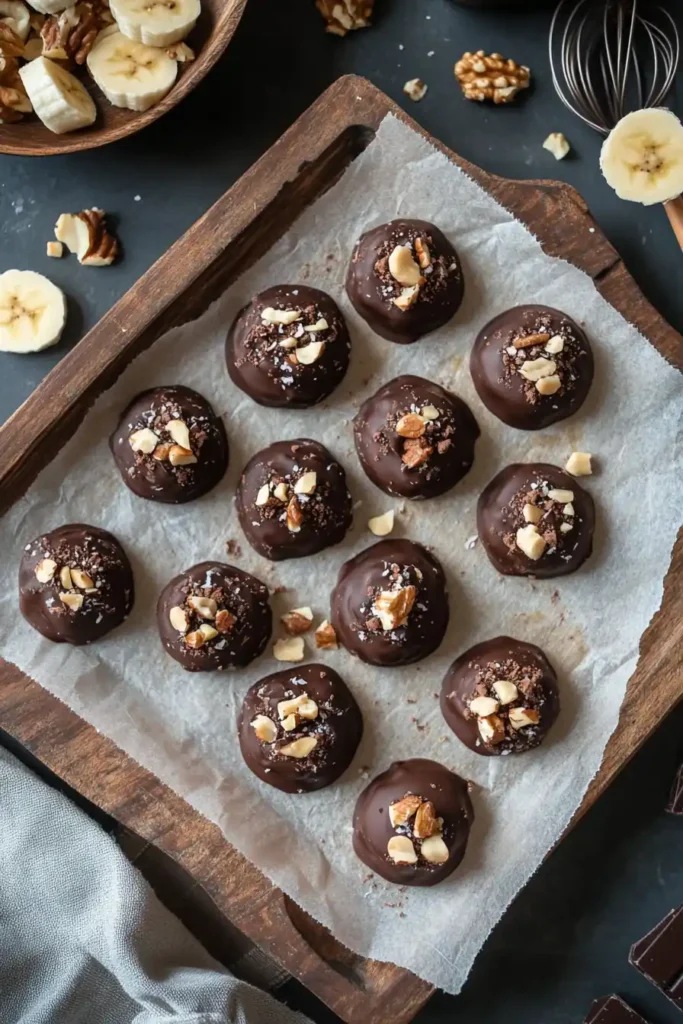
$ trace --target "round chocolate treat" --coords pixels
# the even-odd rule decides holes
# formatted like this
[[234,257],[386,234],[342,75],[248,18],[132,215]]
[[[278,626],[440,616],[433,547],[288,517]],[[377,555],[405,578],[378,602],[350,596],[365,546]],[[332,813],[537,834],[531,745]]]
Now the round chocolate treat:
[[173,578],[161,592],[157,605],[157,619],[160,636],[166,651],[188,671],[209,671],[246,666],[262,653],[271,635],[272,619],[267,587],[255,577],[231,565],[208,561],[196,565]]
[[390,539],[376,543],[342,565],[332,597],[332,622],[338,638],[347,650],[368,663],[384,667],[406,665],[423,659],[437,648],[443,639],[449,620],[449,607],[444,572],[436,558],[420,544],[408,540]]
[[66,525],[37,538],[25,547],[19,570],[20,610],[30,625],[51,641],[82,645],[98,640],[125,620],[132,608],[134,596],[132,569],[124,550],[114,536],[102,529],[80,523]]
[[228,442],[222,421],[203,397],[192,389],[182,386],[164,386],[144,391],[135,398],[124,412],[117,428],[110,438],[110,446],[117,466],[126,485],[138,496],[159,502],[175,504],[189,502],[208,492],[222,479],[228,464]]
[[353,821],[353,843],[356,854],[370,869],[392,883],[416,886],[432,886],[442,881],[452,873],[464,856],[474,815],[466,781],[437,762],[425,759],[412,759],[393,763],[388,769],[370,782],[357,800]]
[[471,352],[470,367],[473,381],[480,398],[489,410],[506,424],[524,430],[540,429],[570,416],[578,410],[586,398],[592,382],[594,369],[592,351],[584,331],[570,318],[559,310],[540,305],[525,305],[512,308],[492,319],[478,334]]
[[305,408],[316,404],[331,394],[345,376],[349,363],[351,342],[343,316],[333,299],[321,290],[301,285],[279,285],[256,295],[249,304],[240,311],[230,329],[226,343],[226,360],[229,374],[235,385],[261,405],[275,407]]
[[522,753],[539,745],[556,719],[560,709],[557,677],[544,652],[537,646],[506,636],[501,636],[473,646],[453,662],[444,679],[441,694],[441,710],[448,725],[463,743],[478,754],[487,755]]
[[447,323],[460,307],[464,292],[464,283],[461,265],[455,249],[439,229],[427,221],[400,219],[381,225],[363,234],[356,244],[347,273],[346,291],[355,309],[377,334],[395,343],[408,344]]
[[352,500],[347,488],[344,470],[324,446],[310,439],[276,442],[250,459],[241,476],[236,495],[236,505],[241,526],[249,543],[260,555],[275,561],[311,555],[340,542],[350,526],[352,518]]
[[239,743],[246,765],[264,782],[288,793],[308,792],[323,788],[337,780],[350,765],[362,736],[363,724],[360,710],[352,694],[337,672],[321,664],[311,664],[282,670],[257,681],[247,692],[238,720]]
[[364,470],[373,483],[388,494],[410,498],[432,498],[449,490],[468,472],[473,463],[475,441],[481,432],[469,408],[460,398],[436,384],[419,377],[406,375],[396,378],[385,385],[363,404],[354,421],[354,435],[357,452]]
[[594,500],[574,479],[558,467],[545,463],[511,464],[496,475],[479,497],[477,510],[477,526],[480,539],[491,562],[501,574],[547,578],[569,574],[578,569],[591,553],[595,521]]

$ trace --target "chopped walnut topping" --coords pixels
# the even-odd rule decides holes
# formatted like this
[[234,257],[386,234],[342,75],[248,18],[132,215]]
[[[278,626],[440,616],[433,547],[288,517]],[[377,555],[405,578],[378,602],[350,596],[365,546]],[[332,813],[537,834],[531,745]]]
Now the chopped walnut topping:
[[304,736],[281,748],[280,747],[278,753],[284,756],[302,759],[310,755],[319,742],[315,736]]
[[406,824],[416,813],[422,802],[422,797],[412,794],[408,794],[400,800],[389,805],[389,814],[392,827],[396,828],[401,825]]
[[417,863],[418,857],[412,842],[407,836],[402,836],[398,835],[390,838],[387,845],[387,852],[392,861],[396,864],[413,864]]
[[[423,438],[406,440],[401,460],[408,468],[414,469],[427,462],[435,449]],[[443,442],[438,443],[443,444]]]
[[422,416],[414,413],[409,413],[400,418],[396,424],[396,433],[403,438],[412,439],[416,439],[422,437],[425,432],[425,421]]
[[440,831],[434,805],[431,801],[426,801],[421,803],[417,810],[413,827],[413,835],[417,838],[422,839],[426,839]]
[[222,609],[217,612],[215,619],[215,626],[219,633],[225,634],[231,632],[236,622],[236,618],[231,612],[226,609]]
[[376,597],[373,609],[380,620],[383,630],[393,630],[405,624],[412,609],[417,595],[416,586],[410,585],[395,591],[383,591]]

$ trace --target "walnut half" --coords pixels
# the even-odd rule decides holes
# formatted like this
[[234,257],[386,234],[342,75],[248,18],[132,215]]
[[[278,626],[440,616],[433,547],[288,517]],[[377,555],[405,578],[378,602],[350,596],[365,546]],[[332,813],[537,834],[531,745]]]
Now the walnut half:
[[518,64],[513,60],[503,58],[498,52],[487,55],[482,49],[474,53],[466,52],[454,67],[454,74],[460,83],[465,97],[471,100],[481,102],[488,100],[498,104],[510,103],[520,91],[529,87],[530,81],[530,68]]
[[344,37],[348,31],[368,27],[374,4],[374,0],[316,0],[316,6],[325,20],[327,32]]

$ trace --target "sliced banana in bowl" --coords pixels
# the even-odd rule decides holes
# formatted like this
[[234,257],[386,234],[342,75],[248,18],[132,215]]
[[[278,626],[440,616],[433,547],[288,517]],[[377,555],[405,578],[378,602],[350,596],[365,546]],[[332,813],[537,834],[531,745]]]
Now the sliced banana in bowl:
[[37,352],[59,342],[66,320],[66,301],[63,292],[47,278],[37,272],[12,269],[0,274],[0,351],[18,353]]
[[160,101],[171,89],[176,79],[178,67],[177,62],[169,57],[164,50],[131,40],[118,31],[105,30],[98,38],[87,58],[87,66],[93,78],[108,100],[115,106],[138,111],[146,111]]
[[629,113],[616,124],[603,144],[600,156],[600,166],[604,177],[620,198],[648,205],[667,202],[683,194],[683,124],[673,112],[664,108],[648,108]]
[[97,109],[92,98],[78,79],[55,62],[41,56],[33,60],[19,69],[19,74],[35,112],[43,123],[55,134],[63,134],[92,124],[97,116]]
[[166,47],[185,38],[195,26],[201,12],[200,0],[110,0],[110,7],[121,32],[130,39],[155,47]]

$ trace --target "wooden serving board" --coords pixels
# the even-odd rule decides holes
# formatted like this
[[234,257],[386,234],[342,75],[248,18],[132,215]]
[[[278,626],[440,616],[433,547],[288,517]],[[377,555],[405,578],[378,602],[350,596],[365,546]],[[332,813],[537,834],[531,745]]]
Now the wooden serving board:
[[[94,399],[113,383],[125,366],[170,328],[199,316],[240,274],[268,250],[305,208],[327,190],[369,143],[384,116],[390,112],[421,131],[393,102],[363,79],[349,76],[337,81],[233,187],[136,284],[42,382],[31,397],[0,430],[0,513],[8,510],[74,432]],[[406,970],[353,955],[306,915],[226,842],[220,831],[163,784],[12,665],[0,661],[0,724],[61,778],[123,824],[174,858],[208,893],[233,924],[278,961],[346,1021],[355,1024],[401,1023],[411,1020],[433,989]],[[646,301],[615,251],[601,233],[580,196],[567,185],[550,181],[509,181],[487,173],[434,143],[534,232],[547,253],[563,257],[591,275],[600,293],[645,335],[671,363],[683,370],[683,340]],[[663,605],[642,639],[640,660],[627,692],[618,727],[607,746],[604,761],[578,812],[583,814],[683,695],[683,539],[680,535],[667,578]]]

